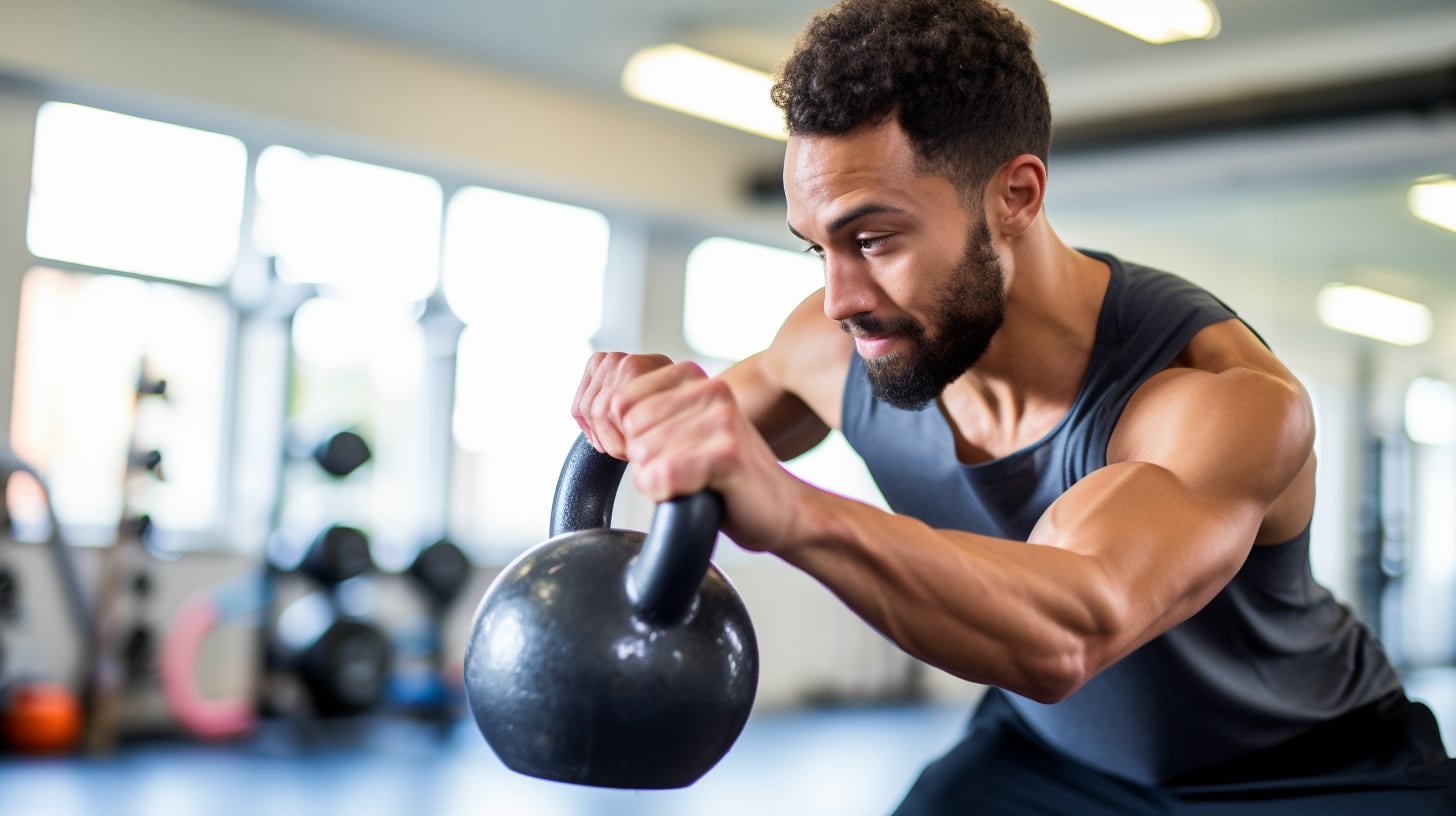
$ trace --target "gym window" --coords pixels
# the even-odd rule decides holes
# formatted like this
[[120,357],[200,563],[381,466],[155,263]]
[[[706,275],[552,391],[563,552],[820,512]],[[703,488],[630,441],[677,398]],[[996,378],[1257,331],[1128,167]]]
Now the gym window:
[[[42,104],[36,122],[26,243],[40,263],[25,273],[18,310],[17,349],[10,436],[15,453],[45,474],[57,515],[76,543],[107,543],[121,517],[143,511],[153,518],[158,546],[170,546],[170,536],[188,537],[217,530],[221,506],[225,376],[232,312],[217,286],[230,278],[239,248],[247,154],[240,140],[229,136],[67,103]],[[162,480],[125,476],[131,457],[163,449]],[[169,390],[166,400],[136,400],[138,381],[148,376],[165,376]],[[31,492],[15,509],[23,521],[39,523],[45,512],[38,493]]]
[[450,309],[466,324],[458,341],[453,422],[455,457],[452,470],[451,529],[465,540],[504,552],[514,552],[545,537],[556,479],[569,446],[579,432],[570,414],[571,402],[600,324],[609,235],[606,217],[589,209],[469,186],[453,196],[447,208],[442,286]]
[[689,255],[686,267],[683,328],[685,341],[698,355],[728,361],[743,359],[768,347],[781,323],[802,300],[824,285],[821,261],[810,255],[715,236],[700,243]]
[[31,252],[37,257],[159,278],[206,284],[222,283],[232,271],[238,250],[247,154],[241,142],[233,137],[66,103],[44,104],[38,114],[27,239]]
[[[577,430],[568,408],[600,324],[610,225],[601,212],[475,186],[445,187],[430,176],[275,144],[250,148],[231,136],[54,101],[38,114],[28,235],[35,266],[24,278],[13,402],[12,447],[46,476],[64,530],[75,543],[108,544],[120,519],[144,511],[167,549],[222,546],[252,549],[342,522],[366,530],[380,564],[399,566],[425,540],[446,533],[478,557],[509,556],[543,537],[559,465]],[[325,435],[344,429],[360,432],[372,449],[368,465],[340,479],[320,471],[302,451]],[[165,480],[124,476],[131,445],[161,450]],[[135,385],[144,373],[167,380],[168,398],[136,400]]]
[[[35,267],[22,280],[11,435],[16,454],[45,473],[57,515],[77,544],[108,544],[121,514],[144,510],[154,519],[158,535],[203,533],[212,529],[219,512],[225,385],[223,362],[227,356],[230,322],[228,305],[213,291],[124,277]],[[162,480],[143,477],[122,478],[130,452],[163,451]],[[165,399],[136,400],[138,378],[167,372],[168,394]],[[45,517],[34,495],[30,505],[16,510],[29,521]]]
[[328,156],[307,154],[292,148],[272,145],[261,152],[255,169],[258,204],[253,236],[259,252],[278,259],[278,276],[286,283],[315,284],[331,296],[399,303],[422,301],[434,291],[438,276],[442,194],[438,181],[420,174]]
[[[295,544],[334,524],[353,525],[370,535],[371,554],[380,565],[402,566],[439,528],[438,508],[426,498],[435,468],[431,438],[439,424],[430,421],[430,407],[439,396],[427,380],[429,354],[419,318],[438,283],[443,194],[439,181],[417,173],[274,145],[261,150],[256,167],[257,206],[252,241],[260,254],[273,260],[272,298],[293,309],[272,326],[265,318],[250,322],[250,330],[274,333],[284,345],[280,366],[261,365],[240,391],[240,400],[255,392],[283,391],[281,397],[258,411],[283,411],[282,444],[287,452],[273,494],[256,496],[254,506],[278,506],[268,513],[278,525],[282,545]],[[324,471],[307,454],[325,438],[342,430],[359,433],[371,449],[367,465],[340,478]],[[261,429],[252,430],[259,443],[240,453],[240,458],[276,448]],[[256,471],[267,469],[267,461],[249,464]]]

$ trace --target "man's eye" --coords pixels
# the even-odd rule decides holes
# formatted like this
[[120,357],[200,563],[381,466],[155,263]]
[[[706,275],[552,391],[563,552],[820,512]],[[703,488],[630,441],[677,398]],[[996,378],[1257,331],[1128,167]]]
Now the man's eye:
[[879,236],[875,237],[857,239],[857,245],[862,252],[869,252],[879,248],[887,240],[888,236]]
[[812,254],[822,260],[824,259],[824,251],[822,247],[815,245],[809,245],[804,248],[803,251],[808,254]]

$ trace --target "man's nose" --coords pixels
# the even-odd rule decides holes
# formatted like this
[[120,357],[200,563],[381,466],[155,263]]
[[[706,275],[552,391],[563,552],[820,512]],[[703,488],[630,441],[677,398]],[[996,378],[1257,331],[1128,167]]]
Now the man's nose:
[[824,258],[824,279],[825,283],[824,312],[828,318],[838,321],[874,310],[876,303],[873,284],[858,259],[847,259],[829,252]]

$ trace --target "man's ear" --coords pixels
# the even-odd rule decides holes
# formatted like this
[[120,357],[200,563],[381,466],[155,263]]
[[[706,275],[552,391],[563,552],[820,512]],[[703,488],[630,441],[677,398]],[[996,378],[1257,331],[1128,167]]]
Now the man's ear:
[[1017,237],[1030,228],[1040,214],[1043,206],[1046,181],[1046,169],[1044,163],[1037,157],[1031,154],[1021,154],[1007,162],[992,179],[988,186],[989,210],[994,222],[998,220],[1002,234],[1008,237]]

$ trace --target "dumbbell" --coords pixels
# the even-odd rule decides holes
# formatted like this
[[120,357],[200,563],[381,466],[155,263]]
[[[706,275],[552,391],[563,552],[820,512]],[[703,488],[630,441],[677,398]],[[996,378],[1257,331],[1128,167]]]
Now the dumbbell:
[[337,478],[347,477],[372,459],[372,452],[366,440],[356,431],[345,429],[335,431],[320,438],[290,443],[287,452],[291,459],[311,459],[325,472]]
[[381,628],[369,621],[343,612],[335,596],[338,586],[375,570],[367,535],[360,529],[336,523],[321,530],[307,547],[295,570],[318,584],[318,588],[293,602],[280,613],[269,657],[273,666],[293,673],[299,678],[318,714],[325,717],[352,716],[373,709],[382,701],[392,660],[392,644]]
[[463,589],[470,577],[470,562],[461,549],[448,539],[442,538],[423,548],[410,563],[405,572],[428,600],[436,612],[449,607]]
[[368,536],[361,529],[341,524],[332,524],[320,531],[307,548],[298,566],[297,570],[330,591],[346,581],[372,571],[375,567],[370,548]]
[[313,592],[290,603],[279,616],[271,657],[276,665],[294,672],[305,689],[316,713],[323,717],[341,717],[363,714],[377,707],[384,698],[392,661],[392,646],[386,634],[377,626],[366,620],[339,615],[332,602],[323,592]]

